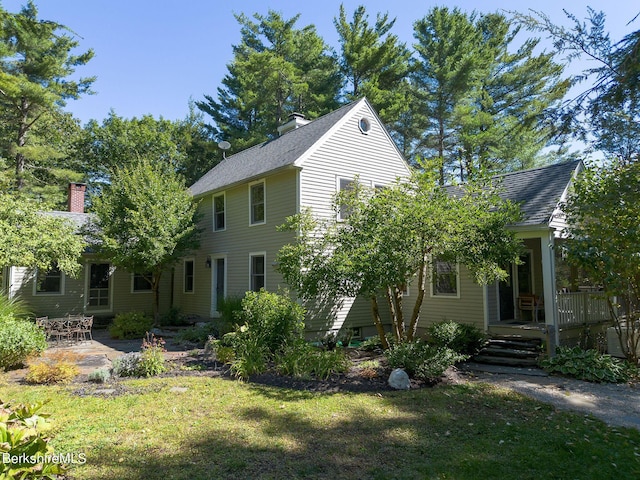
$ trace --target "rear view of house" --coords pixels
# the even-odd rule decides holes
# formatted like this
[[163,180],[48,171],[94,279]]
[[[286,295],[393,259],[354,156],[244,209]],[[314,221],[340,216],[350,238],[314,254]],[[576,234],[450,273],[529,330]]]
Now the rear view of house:
[[[329,218],[337,214],[332,207],[335,194],[356,180],[372,186],[386,185],[410,174],[409,167],[368,101],[363,98],[311,122],[298,115],[292,115],[289,122],[280,127],[280,137],[230,156],[206,174],[190,188],[194,196],[200,202],[204,232],[199,250],[191,257],[185,258],[176,270],[175,303],[182,311],[206,317],[216,317],[220,299],[227,296],[238,296],[249,290],[256,291],[263,287],[272,292],[286,286],[276,268],[276,255],[282,246],[294,240],[294,233],[276,231],[286,218],[310,207],[315,216]],[[354,299],[343,299],[328,312],[308,316],[307,327],[310,333],[339,328],[349,314],[349,326],[371,326],[368,308],[359,315],[351,315]]]

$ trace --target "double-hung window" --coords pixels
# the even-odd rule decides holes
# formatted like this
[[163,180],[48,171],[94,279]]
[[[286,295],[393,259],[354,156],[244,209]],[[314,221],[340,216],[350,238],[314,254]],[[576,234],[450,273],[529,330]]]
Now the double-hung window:
[[450,262],[439,258],[434,258],[433,262],[432,279],[432,296],[438,296],[459,297],[459,271],[458,264],[454,262]]
[[256,292],[265,287],[266,281],[266,270],[265,266],[266,262],[266,255],[263,253],[257,253],[255,254],[250,254],[250,289]]
[[[354,180],[342,178],[339,178],[338,183],[338,189],[339,193],[342,192],[347,192],[354,188]],[[344,203],[339,204],[338,216],[338,220],[345,220],[349,217],[350,213],[350,209],[348,205]]]
[[152,292],[152,275],[149,271],[145,273],[134,273],[132,276],[132,292],[139,293],[148,292]]
[[56,263],[47,271],[39,269],[36,272],[35,289],[36,294],[48,295],[63,294],[63,274]]
[[220,231],[225,230],[226,226],[226,201],[225,194],[224,193],[213,196],[213,213],[214,217],[213,219],[214,231]]
[[265,223],[266,216],[265,213],[265,180],[250,184],[249,189],[250,222],[251,225],[261,224]]

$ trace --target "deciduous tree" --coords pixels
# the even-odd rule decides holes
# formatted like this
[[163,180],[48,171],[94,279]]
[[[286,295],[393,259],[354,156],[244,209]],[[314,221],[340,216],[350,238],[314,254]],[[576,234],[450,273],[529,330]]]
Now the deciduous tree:
[[640,230],[637,225],[640,214],[640,162],[629,163],[620,159],[611,165],[588,167],[576,182],[565,209],[568,225],[568,240],[566,244],[569,261],[583,269],[590,279],[602,287],[609,300],[611,314],[624,353],[632,363],[637,364],[639,359],[640,333],[638,326],[640,319],[640,244]]
[[47,271],[55,265],[67,274],[74,276],[78,274],[81,267],[80,258],[86,243],[78,231],[78,226],[65,219],[44,212],[49,208],[45,205],[15,193],[0,193],[0,267],[17,266],[38,268]]
[[197,205],[186,188],[182,179],[169,166],[144,159],[134,164],[129,164],[115,169],[109,185],[105,187],[101,195],[92,199],[96,219],[91,232],[96,250],[115,265],[131,272],[143,274],[150,273],[154,300],[154,317],[158,319],[160,281],[163,273],[183,256],[199,246],[199,231],[197,227]]
[[[358,184],[338,197],[335,208],[346,208],[349,214],[345,221],[313,219],[311,211],[292,217],[284,227],[298,232],[297,241],[282,248],[278,256],[278,268],[289,285],[304,299],[313,299],[326,294],[348,296],[363,295],[371,301],[373,319],[381,339],[385,338],[377,296],[384,295],[392,321],[392,333],[397,341],[412,341],[416,333],[426,289],[432,277],[432,259],[443,258],[465,265],[480,283],[487,283],[507,275],[500,266],[516,259],[521,245],[505,227],[519,219],[519,209],[514,205],[501,199],[489,183],[471,183],[459,186],[455,191],[447,191],[439,185],[438,178],[429,164],[423,170],[412,178],[375,192]],[[403,287],[410,283],[417,290],[417,300],[411,311],[405,313],[402,301]]]

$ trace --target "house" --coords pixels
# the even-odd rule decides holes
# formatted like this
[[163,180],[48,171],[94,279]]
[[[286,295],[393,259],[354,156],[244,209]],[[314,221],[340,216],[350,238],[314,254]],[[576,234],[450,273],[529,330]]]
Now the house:
[[[238,296],[249,290],[258,290],[263,287],[272,291],[287,287],[276,268],[276,255],[282,246],[294,240],[294,233],[277,231],[286,218],[310,207],[315,216],[325,217],[336,216],[332,204],[336,193],[346,188],[356,179],[373,187],[391,183],[410,174],[410,169],[374,110],[365,98],[344,106],[311,122],[296,114],[291,116],[289,122],[279,128],[281,136],[228,157],[191,186],[191,191],[200,204],[203,215],[201,248],[176,268],[173,303],[185,312],[205,317],[217,317],[219,299],[228,296]],[[364,310],[357,307],[356,299],[337,299],[326,306],[326,310],[312,312],[305,321],[309,335],[323,334],[328,330],[338,330],[347,319],[350,326],[373,329],[368,305]]]
[[[276,230],[288,217],[309,206],[315,216],[328,218],[337,214],[332,207],[334,195],[357,178],[373,187],[387,184],[410,174],[410,169],[368,101],[363,98],[311,122],[296,114],[281,128],[279,137],[226,158],[191,187],[194,197],[200,201],[204,233],[200,249],[176,267],[173,302],[184,312],[205,317],[218,317],[218,302],[225,296],[241,296],[245,291],[263,288],[272,291],[287,287],[277,270],[276,255],[282,246],[294,240],[294,233]],[[463,266],[436,261],[434,274],[421,310],[421,329],[444,318],[474,324],[484,331],[499,334],[514,334],[544,338],[555,343],[575,339],[587,321],[595,325],[606,321],[605,299],[596,293],[583,291],[567,292],[569,285],[558,283],[558,264],[562,262],[561,248],[564,219],[560,208],[568,193],[571,183],[582,167],[581,162],[569,162],[501,175],[495,179],[502,184],[503,196],[519,203],[523,212],[523,220],[512,228],[523,242],[525,250],[518,263],[507,267],[510,274],[508,280],[485,286],[477,285]],[[354,328],[360,337],[376,334],[371,317],[369,300],[361,298],[340,298],[311,306],[306,323],[308,337],[320,336],[343,327]],[[409,284],[403,305],[411,310],[416,297]]]
[[[6,268],[2,275],[2,289],[6,291],[10,298],[19,297],[26,302],[36,316],[62,317],[71,314],[84,314],[99,317],[111,317],[121,312],[138,311],[152,312],[153,296],[150,284],[144,274],[132,273],[115,267],[107,261],[99,258],[91,250],[86,250],[81,260],[82,268],[77,278],[69,277],[56,268],[45,272],[35,269],[16,266]],[[89,222],[91,215],[84,212],[86,185],[78,183],[70,183],[68,194],[68,211],[51,211],[44,214],[67,219],[74,224],[79,230]],[[170,278],[166,276],[162,289],[166,293],[161,299],[161,307],[166,311],[170,306]]]

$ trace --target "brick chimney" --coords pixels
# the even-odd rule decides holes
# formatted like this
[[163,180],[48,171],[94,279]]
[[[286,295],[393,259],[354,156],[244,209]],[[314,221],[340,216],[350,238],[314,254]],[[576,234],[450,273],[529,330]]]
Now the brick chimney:
[[76,213],[84,213],[85,195],[86,188],[86,184],[82,183],[76,183],[72,182],[69,184],[68,197],[68,211]]

